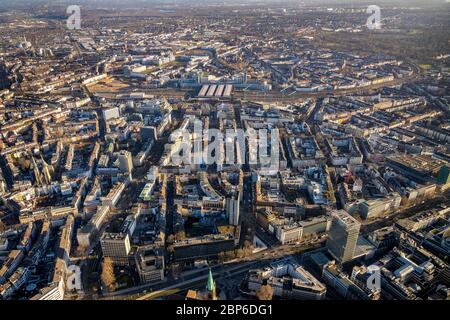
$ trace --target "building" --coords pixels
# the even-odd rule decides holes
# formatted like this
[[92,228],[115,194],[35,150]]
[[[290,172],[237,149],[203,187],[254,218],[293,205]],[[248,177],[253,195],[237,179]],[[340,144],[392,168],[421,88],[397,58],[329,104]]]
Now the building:
[[14,272],[18,267],[22,261],[24,257],[24,251],[22,250],[11,250],[6,260],[3,265],[0,269],[0,284],[4,284],[6,281]]
[[236,226],[239,224],[240,210],[240,200],[241,196],[239,191],[238,191],[226,198],[226,210],[227,216],[229,220],[229,224],[232,225]]
[[276,227],[276,236],[280,243],[284,245],[284,244],[293,243],[297,242],[301,240],[303,235],[303,228],[297,223],[292,223],[290,224],[286,224]]
[[322,274],[322,278],[325,283],[329,286],[333,288],[338,295],[347,300],[370,300],[374,298],[372,293],[368,293],[361,288],[354,282],[350,278],[347,274],[342,271],[334,261],[329,261],[323,268]]
[[132,171],[133,167],[133,164],[132,155],[130,152],[126,151],[121,151],[118,156],[119,166],[120,171],[128,173]]
[[274,262],[267,268],[250,271],[250,274],[248,280],[248,290],[254,294],[259,290],[262,285],[268,285],[272,287],[274,296],[284,299],[320,300],[325,299],[326,290],[326,286],[318,280],[302,267],[296,263],[293,259],[289,258],[283,260]]
[[77,240],[80,246],[86,248],[90,246],[92,241],[103,224],[110,211],[110,206],[98,206],[96,212],[88,223],[83,227],[78,229],[77,236]]
[[128,255],[131,249],[130,241],[128,234],[120,233],[104,233],[101,238],[101,246],[104,258],[105,257],[111,258],[115,263],[120,264],[128,264]]
[[151,282],[164,280],[164,270],[165,266],[164,261],[164,251],[163,247],[147,246],[139,248],[139,249],[136,255],[136,264],[140,279],[142,283],[147,283]]
[[448,166],[444,165],[444,167],[443,165],[439,171],[437,181],[441,184],[449,184],[450,182],[450,169]]
[[303,230],[303,236],[307,236],[313,234],[320,234],[328,231],[330,225],[330,221],[325,217],[324,216],[321,216],[317,217],[313,217],[306,220],[299,221],[299,225],[302,226]]
[[415,155],[414,157],[410,155],[394,155],[396,156],[387,157],[386,164],[398,172],[405,176],[410,178],[419,183],[424,184],[428,182],[435,182],[437,176],[440,170],[445,163],[445,162],[431,157],[426,155]]
[[[360,201],[358,206],[361,218],[365,219],[376,218],[386,213],[391,212],[399,207],[401,203],[401,197],[397,194],[387,197],[378,199],[364,200]],[[349,212],[352,212],[353,207]]]
[[174,245],[174,257],[177,262],[181,262],[194,261],[199,258],[203,259],[217,256],[221,252],[227,252],[235,249],[236,245],[236,240],[234,235],[226,234],[212,234],[201,237],[191,238],[181,241],[177,241]]
[[31,300],[63,300],[64,296],[64,286],[63,281],[60,281],[56,283],[52,283],[51,285],[40,290],[39,293],[32,297]]
[[5,235],[0,235],[0,251],[6,251],[7,249],[9,244],[8,239]]
[[140,132],[142,141],[155,141],[157,138],[157,131],[155,127],[151,126],[143,126],[145,127],[141,127]]
[[354,257],[357,245],[360,228],[360,223],[346,212],[342,210],[332,212],[332,218],[327,245],[328,251],[338,260],[342,263],[348,262]]
[[107,121],[111,119],[117,118],[120,117],[119,110],[117,107],[113,108],[105,109],[102,111],[104,120]]
[[118,182],[113,186],[109,192],[106,197],[101,197],[102,205],[107,207],[112,206],[110,207],[115,207],[119,201],[122,195],[122,194],[126,187],[125,183],[121,182]]
[[223,292],[219,294],[218,293],[216,288],[216,284],[213,277],[211,269],[209,269],[207,284],[205,289],[200,291],[190,290],[188,291],[186,296],[186,300],[225,300],[225,297]]

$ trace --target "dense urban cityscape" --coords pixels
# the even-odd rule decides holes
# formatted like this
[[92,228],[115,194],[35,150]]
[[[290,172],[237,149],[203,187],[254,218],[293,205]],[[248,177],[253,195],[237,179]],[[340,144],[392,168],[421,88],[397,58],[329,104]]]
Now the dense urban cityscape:
[[450,300],[450,3],[446,1],[311,1],[132,1],[18,1],[0,1],[0,300]]

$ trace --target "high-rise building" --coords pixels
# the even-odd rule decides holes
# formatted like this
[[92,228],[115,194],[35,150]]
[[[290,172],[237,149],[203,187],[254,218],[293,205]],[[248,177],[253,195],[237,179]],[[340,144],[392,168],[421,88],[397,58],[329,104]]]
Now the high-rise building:
[[157,281],[164,280],[164,248],[152,245],[140,247],[136,255],[136,264],[139,275],[142,283],[148,283],[153,281]]
[[360,229],[360,223],[346,212],[347,211],[342,210],[332,212],[332,220],[327,243],[327,247],[330,254],[340,262],[344,263],[351,260],[354,256]]
[[240,208],[240,192],[238,191],[226,197],[226,213],[229,220],[229,224],[237,226],[239,224]]

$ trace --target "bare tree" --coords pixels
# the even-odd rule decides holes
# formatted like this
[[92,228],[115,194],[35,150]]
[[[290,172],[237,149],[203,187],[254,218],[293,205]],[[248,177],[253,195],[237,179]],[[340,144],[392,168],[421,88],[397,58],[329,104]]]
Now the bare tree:
[[244,258],[245,254],[245,251],[242,249],[238,249],[236,252],[236,258],[240,259]]
[[176,238],[178,241],[182,241],[186,239],[186,235],[184,230],[179,230],[176,234]]
[[244,243],[243,252],[244,250],[244,256],[251,256],[253,252],[254,247],[252,243],[251,242],[246,240]]
[[173,234],[170,234],[167,238],[167,244],[173,244],[175,240],[175,238]]
[[273,294],[273,288],[269,285],[262,285],[258,291],[256,293],[257,298],[260,300],[272,300]]
[[174,246],[175,238],[173,234],[170,234],[167,238],[166,242],[167,248],[167,250],[169,254],[173,254],[174,252]]
[[219,252],[218,257],[219,264],[220,263],[224,263],[226,260],[226,256],[225,252]]
[[25,171],[30,170],[31,166],[31,161],[28,159],[20,158],[17,163],[18,163],[18,166],[22,169],[20,170]]
[[225,255],[226,255],[226,260],[228,260],[226,261],[231,260],[236,258],[236,253],[233,251],[227,251]]
[[113,261],[109,258],[104,258],[103,264],[102,267],[101,279],[106,286],[108,290],[108,291],[112,291],[115,289],[116,285],[116,278],[114,272],[114,268]]

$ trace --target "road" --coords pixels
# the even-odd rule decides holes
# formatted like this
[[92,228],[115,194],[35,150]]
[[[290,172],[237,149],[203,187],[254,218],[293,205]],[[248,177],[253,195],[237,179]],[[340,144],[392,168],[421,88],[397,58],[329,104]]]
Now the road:
[[[222,279],[223,283],[218,284],[226,286],[226,284],[233,278],[244,273],[247,273],[250,269],[262,268],[269,265],[273,260],[293,255],[298,253],[299,248],[294,246],[287,245],[285,246],[278,246],[263,252],[259,252],[247,258],[241,259],[244,261],[226,263],[212,267],[213,276],[217,279]],[[202,270],[200,276],[191,275],[189,278],[181,277],[177,282],[161,288],[156,288],[156,290],[162,290],[171,292],[171,290],[184,291],[190,289],[194,289],[203,288],[206,284],[208,274],[206,270]],[[140,300],[151,300],[155,294],[153,291],[137,299]],[[302,247],[306,251],[317,250],[320,245]],[[157,292],[158,297],[161,292]]]
[[[183,291],[191,289],[198,289],[206,286],[208,276],[208,272],[205,270],[202,275],[194,278],[182,281],[157,290],[170,291],[174,289],[178,291]],[[225,273],[228,278],[241,274],[248,272],[249,269],[257,267],[262,266],[263,262],[261,261],[255,261],[236,266],[226,267],[220,266],[213,271],[213,277],[218,278]],[[156,293],[152,292],[138,298],[137,300],[151,300]]]
[[[126,299],[133,295],[145,293],[149,290],[153,292],[159,290],[184,289],[194,288],[196,283],[201,282],[205,285],[208,273],[206,267],[195,272],[192,272],[185,276],[181,275],[178,279],[160,281],[160,282],[146,284],[110,293],[106,294],[99,299]],[[246,270],[261,262],[257,261],[249,261],[251,262],[237,263],[232,263],[221,265],[211,266],[213,275],[217,276],[222,272],[230,273],[231,272],[239,272],[243,270]]]
[[[314,250],[324,245],[324,239],[320,240],[316,240],[314,244],[308,244],[304,246],[288,245],[280,245],[254,254],[249,257],[241,259],[237,259],[221,264],[211,266],[214,277],[222,276],[228,278],[247,272],[253,268],[259,268],[270,264],[273,260],[297,254]],[[152,298],[152,293],[162,290],[169,291],[176,289],[180,291],[197,288],[199,285],[204,286],[208,275],[207,268],[197,270],[182,274],[178,278],[172,279],[168,279],[158,282],[145,284],[105,294],[102,296],[93,298],[110,300],[111,299],[133,299],[135,295],[143,296],[150,290],[153,292],[147,294],[147,298]]]
[[375,230],[395,224],[398,220],[410,217],[420,212],[428,209],[437,207],[439,205],[443,205],[450,206],[450,193],[448,192],[442,195],[439,195],[432,199],[430,199],[416,206],[403,208],[401,211],[397,211],[375,221],[365,224],[361,225],[361,233],[364,235],[374,231]]

